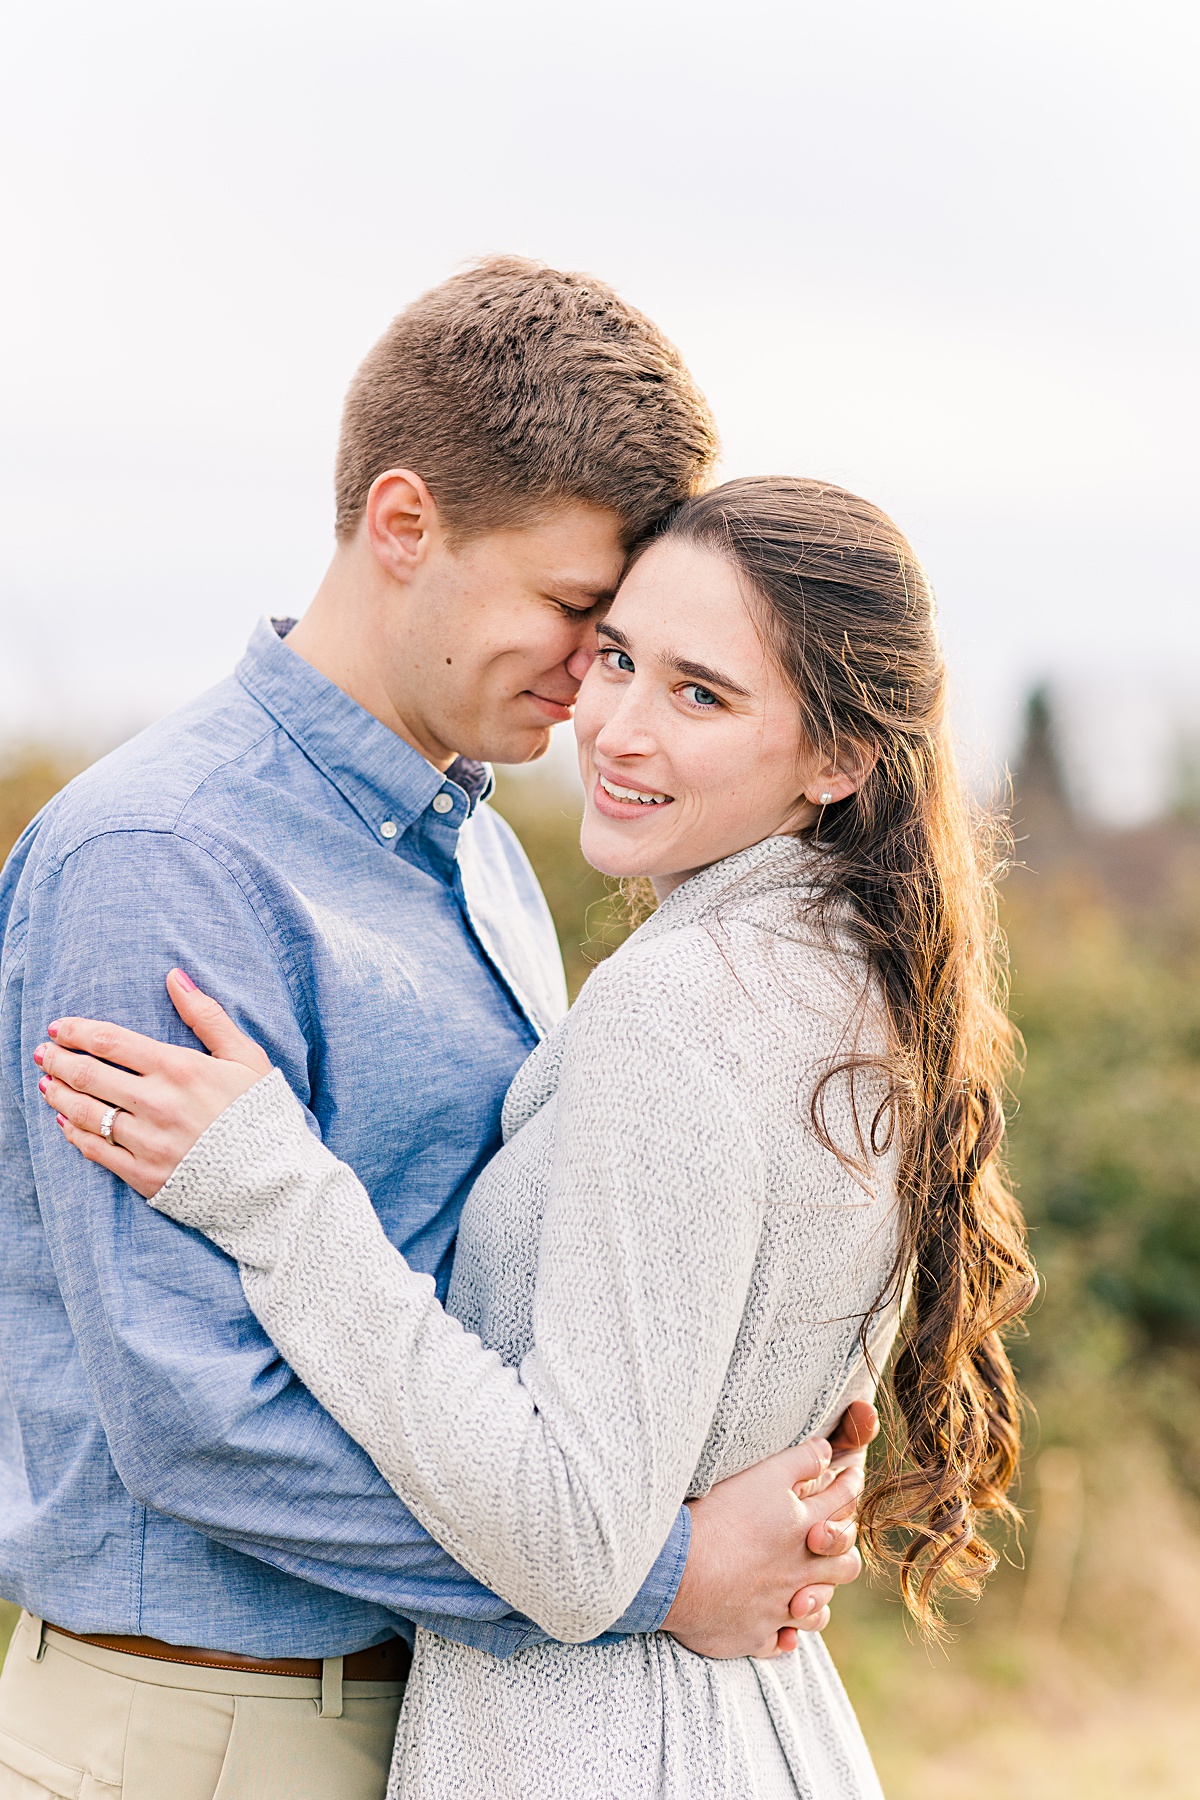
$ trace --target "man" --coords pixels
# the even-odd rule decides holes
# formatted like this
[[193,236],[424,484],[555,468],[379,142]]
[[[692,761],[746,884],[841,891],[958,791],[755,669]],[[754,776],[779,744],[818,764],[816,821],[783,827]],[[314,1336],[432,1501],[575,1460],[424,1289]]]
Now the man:
[[[414,1621],[503,1656],[540,1635],[442,1553],[281,1360],[246,1308],[233,1264],[69,1150],[37,1096],[30,1053],[57,1012],[90,1013],[184,1042],[162,981],[177,964],[220,999],[284,1072],[325,1140],[367,1185],[392,1241],[445,1292],[460,1208],[476,1174],[499,1144],[499,1106],[513,1073],[566,1003],[545,902],[513,836],[487,805],[488,761],[528,762],[568,716],[631,537],[708,477],[717,446],[710,415],[671,345],[602,284],[506,258],[456,277],[402,313],[365,361],[347,399],[337,470],[337,553],[300,623],[259,627],[235,676],[94,767],[49,807],[16,847],[2,887],[0,1196],[6,1247],[0,1339],[7,1390],[0,1523],[0,1590],[26,1608],[0,1683],[0,1796],[113,1791],[129,1800],[282,1794],[349,1800],[381,1795]],[[777,1592],[812,1585],[811,1625],[835,1583],[856,1572],[847,1536],[822,1522],[845,1506],[847,1482],[801,1504],[789,1488],[818,1465],[805,1449],[732,1481],[684,1511],[619,1632],[669,1629],[700,1653],[739,1654],[754,1608],[777,1617]]]

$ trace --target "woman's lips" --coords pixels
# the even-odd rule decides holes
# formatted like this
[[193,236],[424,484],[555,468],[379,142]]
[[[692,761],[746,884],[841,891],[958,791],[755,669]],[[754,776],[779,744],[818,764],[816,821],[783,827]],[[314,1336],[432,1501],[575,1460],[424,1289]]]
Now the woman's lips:
[[[652,790],[636,788],[630,783],[619,783],[609,776],[602,777],[598,772],[594,785],[592,800],[595,809],[604,816],[624,820],[658,815],[673,802],[673,795],[657,795],[651,799]],[[647,800],[627,799],[607,791],[605,781],[612,787],[646,793]]]

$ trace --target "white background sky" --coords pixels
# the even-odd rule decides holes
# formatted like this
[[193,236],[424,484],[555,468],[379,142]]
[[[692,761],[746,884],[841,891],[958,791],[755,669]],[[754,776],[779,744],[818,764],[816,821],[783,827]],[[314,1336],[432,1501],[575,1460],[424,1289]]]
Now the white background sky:
[[1196,6],[1164,0],[809,0],[448,1],[420,8],[363,1],[177,0],[25,0],[0,34],[1,294],[0,734],[102,738],[149,719],[223,674],[260,613],[302,611],[331,550],[331,463],[341,397],[353,367],[395,310],[474,254],[508,249],[599,272],[657,319],[687,355],[724,428],[726,474],[783,470],[838,478],[891,510],[931,567],[968,742],[1006,751],[1029,683],[1049,675],[1064,695],[1077,780],[1099,809],[1132,816],[1156,803],[1172,734],[1200,713],[1200,602],[1193,503],[1196,485]]

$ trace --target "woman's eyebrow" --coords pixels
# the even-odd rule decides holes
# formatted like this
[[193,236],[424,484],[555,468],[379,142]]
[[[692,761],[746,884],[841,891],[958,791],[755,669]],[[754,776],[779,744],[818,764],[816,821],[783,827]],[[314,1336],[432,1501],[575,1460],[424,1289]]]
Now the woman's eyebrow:
[[666,652],[660,658],[663,664],[703,686],[719,688],[735,696],[749,699],[754,697],[751,692],[731,677],[707,666]]
[[[718,687],[731,694],[743,698],[753,698],[752,692],[730,677],[703,664],[667,652],[661,654],[659,659],[664,666],[677,672],[702,685]],[[610,640],[619,648],[629,651],[631,642],[624,632],[604,621],[597,624],[597,632]]]

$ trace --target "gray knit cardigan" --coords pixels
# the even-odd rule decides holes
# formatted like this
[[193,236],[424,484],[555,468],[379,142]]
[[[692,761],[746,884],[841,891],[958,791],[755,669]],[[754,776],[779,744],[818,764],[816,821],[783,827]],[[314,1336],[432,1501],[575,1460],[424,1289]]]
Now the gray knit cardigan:
[[464,1210],[447,1309],[388,1243],[361,1183],[318,1142],[278,1071],[262,1079],[205,1133],[152,1203],[236,1256],[249,1303],[289,1363],[434,1536],[465,1568],[558,1639],[500,1660],[421,1631],[389,1789],[392,1800],[476,1793],[532,1800],[571,1796],[806,1796],[808,1800],[855,1800],[880,1793],[864,1743],[822,1642],[808,1635],[794,1654],[772,1661],[707,1661],[661,1634],[588,1645],[624,1612],[652,1565],[683,1499],[835,1420],[848,1398],[873,1388],[859,1329],[870,1318],[871,1363],[882,1363],[897,1325],[894,1300],[877,1309],[896,1251],[895,1147],[872,1151],[869,1125],[882,1091],[876,1077],[837,1078],[825,1089],[824,1125],[840,1156],[812,1128],[810,1097],[830,1061],[882,1048],[864,962],[848,940],[818,928],[810,906],[819,849],[774,837],[688,879],[588,981],[570,1013],[519,1071],[504,1106],[504,1145],[477,1181]]

